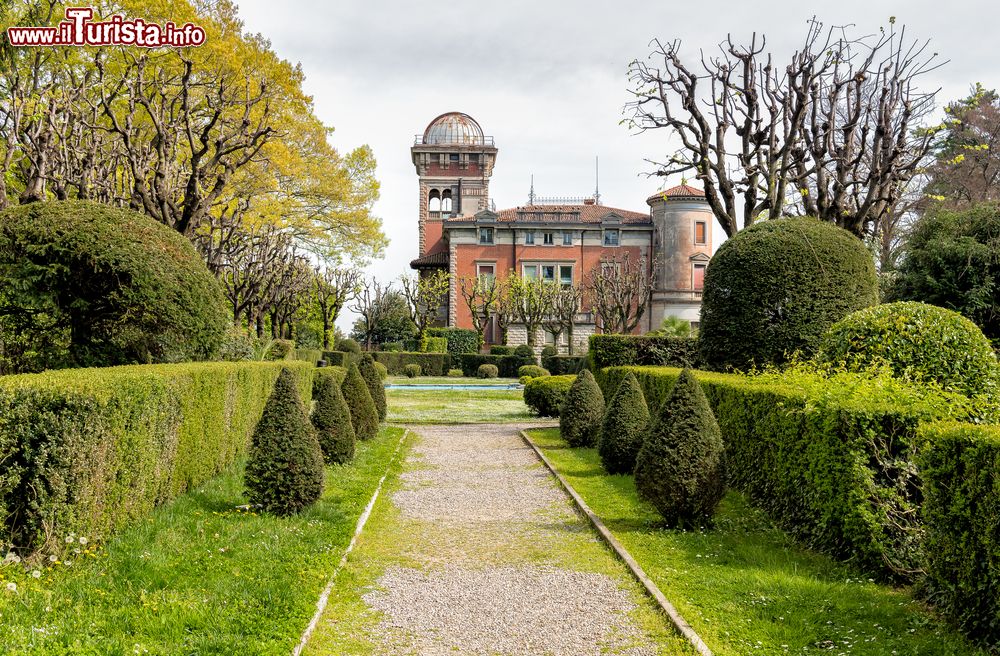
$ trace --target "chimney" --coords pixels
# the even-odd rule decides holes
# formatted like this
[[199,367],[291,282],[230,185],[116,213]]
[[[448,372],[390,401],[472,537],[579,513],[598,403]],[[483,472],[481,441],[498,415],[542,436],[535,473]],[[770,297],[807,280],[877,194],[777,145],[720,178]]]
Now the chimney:
[[588,198],[584,199],[584,205],[596,205],[596,199],[594,198]]

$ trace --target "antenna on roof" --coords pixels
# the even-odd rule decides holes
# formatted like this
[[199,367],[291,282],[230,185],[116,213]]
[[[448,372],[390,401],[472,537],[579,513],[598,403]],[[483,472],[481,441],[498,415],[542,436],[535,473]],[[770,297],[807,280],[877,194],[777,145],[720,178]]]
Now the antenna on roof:
[[600,205],[599,178],[599,157],[595,156],[595,189],[594,196],[595,204]]
[[529,200],[528,205],[534,205],[535,201],[535,194],[533,180],[533,173],[531,176],[531,184],[529,192]]

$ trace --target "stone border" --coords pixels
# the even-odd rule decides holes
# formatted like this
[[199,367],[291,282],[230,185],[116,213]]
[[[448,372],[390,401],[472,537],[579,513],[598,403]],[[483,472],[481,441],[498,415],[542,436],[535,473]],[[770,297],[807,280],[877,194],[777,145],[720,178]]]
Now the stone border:
[[386,472],[380,479],[374,492],[365,509],[359,518],[351,540],[318,600],[316,610],[309,624],[302,634],[299,642],[292,652],[293,656],[300,656],[316,627],[326,607],[337,576],[346,564],[349,555],[354,548],[379,496],[384,483],[389,474],[406,439],[411,433],[410,429],[405,429],[389,461]]
[[520,435],[526,444],[531,447],[537,456],[555,477],[563,488],[572,499],[580,512],[585,515],[604,540],[623,562],[638,581],[668,617],[676,630],[689,641],[701,656],[713,656],[712,652],[703,640],[666,598],[657,586],[648,576],[631,555],[583,500],[575,490],[555,468],[528,436],[526,430],[520,430]]

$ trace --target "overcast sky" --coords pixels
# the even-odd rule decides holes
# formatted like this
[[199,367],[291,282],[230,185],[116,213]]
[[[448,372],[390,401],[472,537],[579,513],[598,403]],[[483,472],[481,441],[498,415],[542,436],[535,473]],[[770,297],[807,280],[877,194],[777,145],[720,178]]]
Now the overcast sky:
[[[526,203],[532,173],[539,195],[584,196],[594,191],[594,157],[600,157],[600,192],[604,205],[646,212],[645,198],[660,187],[663,180],[644,176],[653,169],[644,159],[659,159],[673,149],[662,132],[633,136],[620,124],[622,105],[628,101],[627,62],[648,55],[650,39],[682,40],[684,53],[696,55],[699,48],[712,49],[730,32],[739,41],[756,32],[767,34],[770,51],[787,56],[801,41],[813,11],[800,2],[609,2],[583,1],[429,2],[366,0],[237,0],[249,31],[262,33],[281,57],[303,65],[306,91],[314,96],[317,116],[335,130],[331,141],[342,151],[367,143],[375,150],[382,196],[375,209],[391,242],[384,260],[372,264],[369,272],[387,280],[409,271],[407,263],[417,255],[417,178],[408,152],[413,140],[437,114],[461,110],[477,119],[487,135],[494,135],[499,152],[490,191],[499,209]],[[931,48],[950,63],[923,79],[926,89],[940,88],[939,103],[965,95],[970,85],[978,80],[989,88],[1000,87],[1000,47],[995,36],[1000,12],[987,2],[842,0],[824,5],[817,18],[829,25],[856,24],[858,34],[874,32],[892,16],[915,38],[931,39]],[[354,318],[345,315],[338,323],[346,329]]]

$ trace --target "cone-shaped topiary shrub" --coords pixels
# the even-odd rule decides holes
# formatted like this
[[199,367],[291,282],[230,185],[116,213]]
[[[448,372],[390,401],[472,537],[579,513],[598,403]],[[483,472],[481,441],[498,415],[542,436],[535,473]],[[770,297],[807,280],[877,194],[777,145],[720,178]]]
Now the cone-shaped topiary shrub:
[[378,412],[367,385],[356,364],[352,364],[343,382],[341,390],[350,412],[351,420],[357,440],[368,440],[376,435],[379,423]]
[[247,497],[251,504],[260,506],[264,511],[283,516],[293,514],[314,503],[322,494],[324,479],[324,464],[320,444],[299,395],[293,374],[287,369],[282,369],[253,434],[244,479]]
[[591,372],[585,370],[578,375],[569,390],[560,412],[560,430],[562,437],[573,447],[595,446],[599,437],[604,416],[605,405],[602,393]]
[[331,464],[343,464],[354,458],[355,446],[355,434],[351,420],[350,411],[342,394],[340,387],[332,377],[326,376],[316,379],[316,401],[311,420],[316,431],[325,461]]
[[373,358],[370,354],[366,353],[361,358],[358,367],[360,372],[366,383],[377,410],[379,422],[385,421],[387,410],[387,403],[385,391],[375,362]]
[[603,423],[599,444],[599,453],[604,467],[609,474],[621,474],[632,473],[635,469],[637,454],[649,425],[650,415],[642,390],[634,374],[630,372],[623,379],[608,406]]
[[635,481],[637,490],[642,497],[651,502],[669,525],[695,527],[709,522],[724,493],[723,444],[719,427],[702,389],[690,370],[684,369],[645,436],[636,460]]

